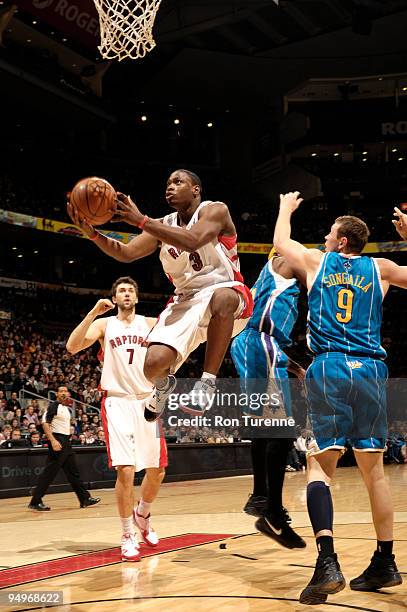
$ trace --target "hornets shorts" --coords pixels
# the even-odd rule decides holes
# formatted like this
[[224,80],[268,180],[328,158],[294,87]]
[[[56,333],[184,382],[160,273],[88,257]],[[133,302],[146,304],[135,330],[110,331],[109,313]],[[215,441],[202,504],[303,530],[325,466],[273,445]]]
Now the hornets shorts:
[[309,455],[317,454],[329,449],[343,450],[348,442],[355,451],[384,451],[387,433],[386,389],[388,374],[388,369],[383,361],[367,357],[357,357],[341,353],[331,352],[316,356],[306,372],[306,385],[310,422],[315,438],[315,443],[310,444]]
[[[286,416],[291,416],[291,395],[287,370],[288,358],[275,339],[271,336],[251,328],[247,328],[236,337],[231,344],[231,356],[240,378],[241,391],[250,397],[256,394],[268,393],[270,397],[273,393],[279,394]],[[249,403],[244,409],[244,414],[255,416],[263,416],[258,406],[251,407]],[[270,405],[271,417],[275,411],[280,413],[280,406],[275,405],[276,411]]]

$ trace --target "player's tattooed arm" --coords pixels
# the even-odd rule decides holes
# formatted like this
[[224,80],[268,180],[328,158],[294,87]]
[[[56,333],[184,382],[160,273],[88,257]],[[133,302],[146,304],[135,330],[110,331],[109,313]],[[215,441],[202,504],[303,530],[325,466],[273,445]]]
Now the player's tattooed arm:
[[68,214],[75,225],[80,228],[85,235],[96,244],[99,249],[107,255],[123,263],[129,263],[135,260],[152,254],[158,247],[158,241],[144,232],[140,235],[133,238],[130,242],[126,244],[120,241],[109,237],[99,232],[80,214],[78,210],[72,203],[68,202],[67,207]]
[[142,228],[144,233],[150,234],[157,241],[163,242],[188,252],[192,252],[209,243],[220,234],[230,235],[236,233],[227,207],[224,203],[217,202],[203,208],[198,220],[189,231],[181,227],[171,227],[162,223],[162,220],[151,219],[142,214],[130,197],[119,193],[119,207],[117,210],[116,215],[128,223]]
[[[231,236],[236,235],[236,231],[227,206],[221,202],[213,202],[211,205],[203,207],[199,214],[199,218],[189,231],[181,228],[182,233],[179,237],[184,246],[180,246],[185,250],[191,252],[195,251],[214,240],[220,235]],[[168,228],[171,229],[179,229],[177,228]]]

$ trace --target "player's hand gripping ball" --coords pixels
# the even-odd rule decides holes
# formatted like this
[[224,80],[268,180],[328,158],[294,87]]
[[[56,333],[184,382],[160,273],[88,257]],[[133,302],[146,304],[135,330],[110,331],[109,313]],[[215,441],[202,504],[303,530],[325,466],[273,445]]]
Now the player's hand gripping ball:
[[109,182],[101,178],[95,177],[89,177],[83,179],[76,183],[69,195],[69,202],[77,210],[79,215],[86,219],[89,224],[95,226],[102,225],[110,221],[116,212],[117,204],[117,195],[115,190]]

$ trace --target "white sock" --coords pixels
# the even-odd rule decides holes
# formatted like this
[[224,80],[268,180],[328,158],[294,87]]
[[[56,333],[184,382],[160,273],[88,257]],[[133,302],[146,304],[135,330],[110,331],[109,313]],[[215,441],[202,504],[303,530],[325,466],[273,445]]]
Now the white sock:
[[217,377],[215,374],[212,374],[207,372],[203,372],[202,377],[201,375],[201,380],[208,380],[212,382],[215,382]]
[[120,518],[122,526],[122,529],[123,535],[128,534],[134,535],[135,533],[133,518],[133,516],[131,516],[127,518]]
[[150,510],[151,502],[150,503],[146,502],[142,499],[140,499],[137,509],[137,513],[145,518],[150,514]]

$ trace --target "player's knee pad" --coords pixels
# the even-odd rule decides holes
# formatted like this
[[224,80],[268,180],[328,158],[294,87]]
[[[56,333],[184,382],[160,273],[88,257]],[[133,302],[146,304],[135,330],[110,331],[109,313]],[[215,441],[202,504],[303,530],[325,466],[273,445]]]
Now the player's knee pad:
[[308,511],[313,529],[315,534],[322,530],[332,530],[333,524],[333,508],[330,488],[324,481],[313,481],[307,485],[307,503]]

